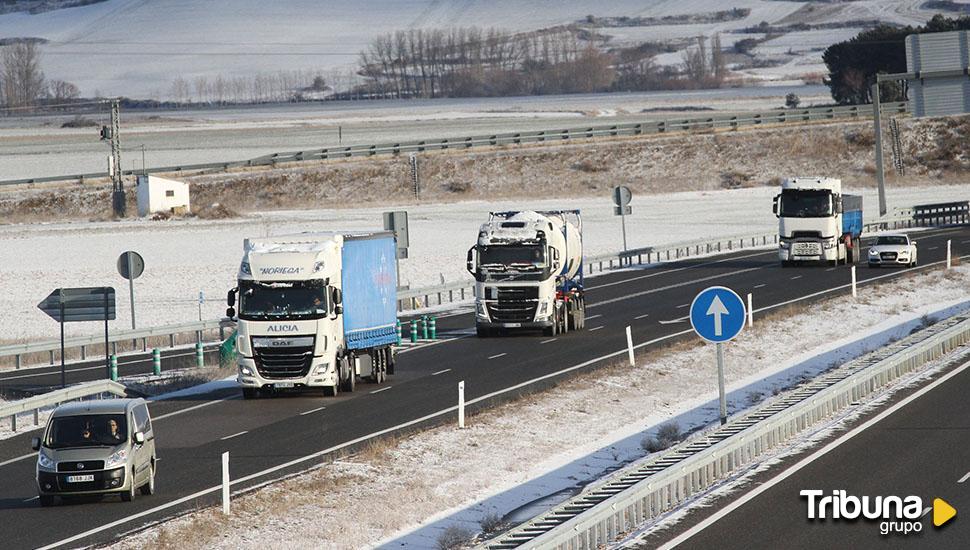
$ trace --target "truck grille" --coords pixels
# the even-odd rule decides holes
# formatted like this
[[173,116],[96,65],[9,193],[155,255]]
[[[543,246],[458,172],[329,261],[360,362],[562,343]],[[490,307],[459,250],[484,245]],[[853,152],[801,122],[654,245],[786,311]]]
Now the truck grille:
[[283,378],[300,378],[306,376],[311,366],[314,346],[275,347],[254,347],[254,359],[257,370],[262,377],[278,379]]
[[520,322],[532,322],[535,317],[537,301],[508,301],[504,302],[493,302],[487,304],[488,313],[492,321],[501,323]]
[[538,286],[531,286],[529,287],[496,287],[497,295],[497,299],[500,301],[510,301],[533,300],[538,299]]

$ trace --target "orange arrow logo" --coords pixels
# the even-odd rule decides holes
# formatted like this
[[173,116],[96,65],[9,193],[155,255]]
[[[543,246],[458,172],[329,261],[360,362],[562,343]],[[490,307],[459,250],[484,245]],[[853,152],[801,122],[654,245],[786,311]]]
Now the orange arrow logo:
[[957,510],[941,498],[935,498],[933,502],[933,523],[936,528],[941,526],[956,516]]

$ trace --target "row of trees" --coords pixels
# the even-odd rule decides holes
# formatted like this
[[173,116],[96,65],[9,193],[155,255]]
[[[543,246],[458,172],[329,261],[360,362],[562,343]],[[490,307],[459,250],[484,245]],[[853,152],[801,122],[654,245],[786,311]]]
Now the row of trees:
[[57,103],[79,98],[80,92],[76,85],[60,80],[47,80],[40,65],[41,57],[39,48],[35,42],[25,41],[0,48],[0,100],[7,107],[20,108],[33,106],[44,101]]
[[360,77],[349,78],[345,71],[330,71],[326,77],[319,71],[305,70],[281,70],[273,73],[260,73],[250,76],[233,76],[217,75],[213,77],[198,75],[189,79],[178,76],[173,80],[168,93],[169,99],[177,104],[198,103],[211,104],[283,102],[302,99],[321,98],[333,92],[334,85],[354,86],[360,83]]
[[[970,30],[970,16],[953,19],[937,14],[922,27],[902,27],[880,26],[860,33],[851,39],[831,45],[823,52],[823,60],[830,71],[829,78],[824,82],[829,86],[833,99],[842,104],[858,104],[871,102],[871,85],[875,82],[877,73],[906,73],[905,36],[916,33]],[[884,101],[901,101],[906,99],[905,83],[887,83],[880,85],[880,99]]]

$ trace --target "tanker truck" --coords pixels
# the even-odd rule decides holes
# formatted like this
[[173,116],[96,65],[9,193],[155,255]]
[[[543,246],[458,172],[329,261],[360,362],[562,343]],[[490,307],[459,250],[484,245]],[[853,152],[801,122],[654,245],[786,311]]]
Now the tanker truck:
[[475,277],[476,332],[479,337],[488,337],[507,330],[541,330],[549,337],[585,326],[585,302],[583,282],[582,222],[579,210],[557,210],[553,211],[514,211],[490,213],[488,222],[481,225],[476,245],[468,250],[467,269]]
[[227,316],[233,319],[238,295],[238,322],[237,331],[238,381],[245,399],[257,398],[261,393],[286,388],[322,388],[325,394],[334,395],[341,391],[354,392],[358,378],[380,383],[395,369],[392,346],[396,341],[396,287],[395,238],[393,232],[355,233],[326,232],[301,234],[245,240],[237,287],[229,291]]
[[859,261],[863,221],[862,196],[842,194],[841,180],[827,177],[799,177],[784,180],[780,194],[774,198],[773,210],[779,221],[779,257],[782,267],[788,267],[797,262],[826,262],[833,266],[839,263],[851,263]]

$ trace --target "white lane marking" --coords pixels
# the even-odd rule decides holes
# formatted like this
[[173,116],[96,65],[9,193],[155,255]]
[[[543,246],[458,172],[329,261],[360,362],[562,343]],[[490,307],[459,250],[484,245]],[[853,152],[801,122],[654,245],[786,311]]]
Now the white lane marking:
[[690,318],[687,316],[669,320],[660,320],[659,323],[663,325],[683,322],[688,320]]
[[970,240],[964,240],[960,242],[963,244],[965,244],[970,243]]
[[552,338],[540,342],[540,344],[545,344],[553,342],[558,340],[558,338]]
[[768,266],[758,266],[744,269],[728,273],[713,275],[685,281],[648,290],[638,292],[602,301],[587,305],[587,309],[599,307],[613,303],[624,301],[642,296],[665,291],[710,280],[720,279],[753,271],[763,269]]
[[[339,450],[443,416],[457,411],[458,406],[454,405],[445,409],[337,445],[263,470],[231,481],[230,485],[240,485],[247,482],[327,455]],[[160,512],[218,491],[223,488],[220,484],[155,507],[88,530],[38,549],[48,550],[74,542],[147,516],[155,516]],[[491,399],[497,396],[518,390],[548,379],[558,377],[600,362],[628,354],[628,347],[542,376],[466,401],[466,406]],[[693,333],[693,329],[689,329],[653,339],[633,346],[635,350]],[[764,311],[851,286],[847,284],[755,310],[755,312]],[[863,281],[871,281],[895,275],[891,273]],[[923,265],[922,268],[943,263],[942,261]]]
[[[174,416],[219,403],[229,400],[236,399],[236,396],[223,399],[210,401],[175,411],[156,417],[152,417],[152,421],[156,421]],[[150,403],[164,402],[162,401],[150,401]]]
[[957,481],[957,483],[964,483],[969,477],[970,479],[970,472],[969,472],[966,474]]
[[928,250],[935,250],[941,247],[937,246],[933,246],[935,247],[930,247],[926,249]]
[[589,287],[585,290],[589,291],[631,282],[644,279],[677,272],[689,269],[694,269],[734,260],[766,255],[767,254],[775,254],[774,250],[765,251],[741,256],[736,256],[694,265],[685,266],[677,268],[664,270],[649,274],[595,286]]
[[446,373],[446,372],[450,372],[452,369],[448,368],[449,369],[444,369],[433,373],[430,375],[435,376]]
[[770,480],[760,485],[740,498],[731,502],[719,511],[680,535],[661,546],[660,550],[671,549],[683,543],[743,505],[794,474],[814,461],[835,449],[913,401],[921,397],[970,367],[970,362],[967,362],[904,399],[883,412],[812,454]]
[[35,496],[30,498],[29,498],[22,501],[24,503],[30,502],[34,500],[38,500],[39,498],[39,496]]
[[220,438],[220,440],[226,440],[240,436],[245,434],[248,433],[248,430],[244,430],[244,431],[231,435]]
[[[423,349],[440,344],[454,341],[473,336],[472,334],[468,334],[447,338],[440,338],[436,340],[428,342],[420,342],[411,347],[403,349],[398,348],[395,352],[395,354],[401,354],[416,350]],[[402,342],[402,344],[409,343],[411,342]]]
[[37,452],[28,454],[2,462],[0,462],[0,467],[16,462],[33,457],[37,457]]
[[507,355],[507,353],[501,353],[496,355],[490,356],[488,358],[489,360],[499,358]]
[[836,270],[837,268],[835,267],[831,267],[833,268],[828,268],[824,271],[829,272]]
[[690,306],[689,302],[685,304],[683,304],[676,306],[676,309],[682,309]]
[[602,314],[599,314],[595,315],[586,317],[586,320],[589,320],[602,317],[603,316]]
[[589,329],[589,332],[595,331],[604,328],[604,326],[599,326],[597,327],[596,327]]
[[323,406],[318,408],[310,410],[300,413],[301,416],[307,415],[324,410],[327,407]]
[[645,318],[649,316],[649,314],[644,314],[637,316],[633,319],[638,320]]
[[388,386],[375,390],[374,390],[369,393],[374,394],[379,393],[390,389],[394,386]]
[[794,280],[799,279],[803,277],[802,275],[798,275],[790,278],[792,280]]
[[764,283],[760,283],[762,284],[755,285],[753,288],[755,289],[762,288],[768,285]]

